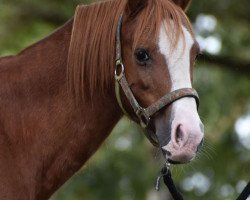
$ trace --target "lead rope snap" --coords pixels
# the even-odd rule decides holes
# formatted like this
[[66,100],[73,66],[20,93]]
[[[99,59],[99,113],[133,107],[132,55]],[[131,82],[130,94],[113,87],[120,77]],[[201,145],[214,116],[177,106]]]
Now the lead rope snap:
[[181,194],[177,189],[172,179],[170,168],[170,163],[166,162],[164,166],[161,171],[161,174],[157,177],[156,186],[155,188],[158,192],[160,189],[160,183],[162,177],[164,181],[164,182],[168,189],[174,200],[183,200],[183,198]]
[[155,188],[158,192],[160,189],[160,184],[161,178],[162,178],[166,175],[167,175],[170,169],[171,164],[167,162],[166,162],[160,173],[160,174],[157,178]]

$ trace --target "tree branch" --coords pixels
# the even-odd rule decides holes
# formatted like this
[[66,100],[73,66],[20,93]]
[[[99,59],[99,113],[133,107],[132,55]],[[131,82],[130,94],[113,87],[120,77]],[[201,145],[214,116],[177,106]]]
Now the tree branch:
[[245,60],[244,60],[229,56],[213,55],[207,53],[203,53],[199,62],[204,62],[209,64],[216,65],[222,68],[236,72],[242,74],[250,74],[250,62]]

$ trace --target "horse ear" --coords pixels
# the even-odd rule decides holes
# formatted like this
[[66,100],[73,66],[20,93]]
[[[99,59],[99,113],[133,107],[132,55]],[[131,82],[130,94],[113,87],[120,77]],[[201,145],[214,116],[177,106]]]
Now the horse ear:
[[191,2],[191,0],[172,0],[174,3],[180,7],[185,11],[187,10]]
[[136,16],[142,9],[143,11],[144,6],[145,8],[148,2],[148,0],[128,0],[127,8],[126,11],[129,16],[132,17]]

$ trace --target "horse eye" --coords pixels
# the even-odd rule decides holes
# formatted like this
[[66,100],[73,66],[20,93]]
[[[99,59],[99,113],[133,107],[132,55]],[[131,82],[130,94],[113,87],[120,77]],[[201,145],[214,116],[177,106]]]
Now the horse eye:
[[135,56],[136,58],[139,63],[139,64],[144,65],[150,60],[150,58],[147,51],[144,49],[138,49],[137,51],[136,49]]

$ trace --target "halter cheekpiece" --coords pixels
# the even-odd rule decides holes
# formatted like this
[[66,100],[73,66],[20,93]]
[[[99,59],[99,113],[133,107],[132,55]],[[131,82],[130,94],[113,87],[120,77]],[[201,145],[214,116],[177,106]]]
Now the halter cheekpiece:
[[[125,74],[125,67],[122,60],[121,41],[122,15],[120,16],[117,29],[116,38],[116,57],[115,80],[115,91],[117,100],[120,107],[126,116],[130,116],[125,110],[121,100],[120,93],[120,87],[121,87],[128,100],[140,122],[140,124],[143,128],[147,128],[153,115],[155,114],[167,106],[180,99],[186,97],[191,97],[195,98],[198,108],[199,106],[199,97],[197,91],[192,88],[182,88],[166,94],[161,98],[150,106],[146,108],[141,107],[133,94],[132,90],[130,88],[127,80]],[[150,131],[145,131],[145,135],[154,146],[159,146],[158,140],[155,134]]]

